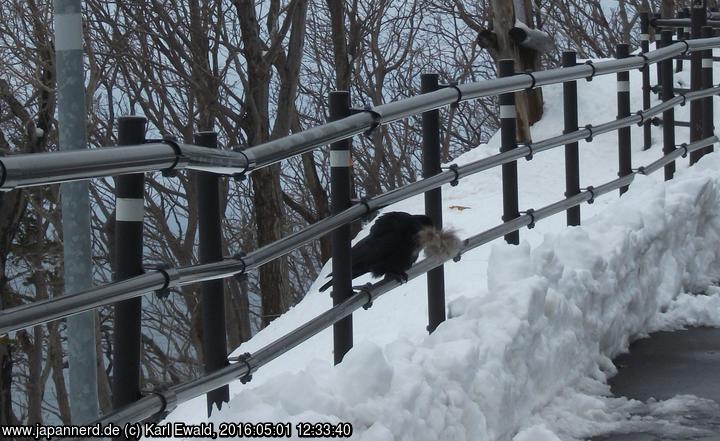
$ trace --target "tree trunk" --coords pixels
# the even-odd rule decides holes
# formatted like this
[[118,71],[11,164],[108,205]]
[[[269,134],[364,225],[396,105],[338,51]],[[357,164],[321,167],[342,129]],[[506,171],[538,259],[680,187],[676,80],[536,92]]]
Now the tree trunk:
[[[13,240],[26,203],[23,190],[17,190],[7,193],[0,193],[0,243],[0,311],[15,306],[12,298],[12,294],[8,287],[5,273],[6,263],[10,245]],[[17,424],[16,418],[13,413],[11,392],[13,363],[12,356],[12,346],[10,340],[7,336],[1,336],[0,341],[0,426]]]
[[226,303],[229,307],[226,308],[226,332],[228,340],[228,346],[231,351],[240,346],[240,344],[250,339],[251,335],[249,302],[248,297],[248,278],[244,278],[236,283],[232,281],[226,285],[225,295]]
[[[491,51],[496,58],[496,62],[501,59],[509,58],[514,60],[516,72],[532,71],[537,70],[539,62],[537,52],[526,48],[519,47],[510,37],[509,32],[514,26],[516,18],[516,4],[522,7],[523,16],[519,19],[532,28],[532,10],[530,0],[502,0],[491,0],[494,15],[493,24],[493,30],[497,38],[497,47],[495,51]],[[529,92],[525,91],[516,92],[517,120],[517,141],[532,141],[529,126],[541,119],[543,106],[541,89],[537,88]]]
[[[246,132],[249,145],[256,145],[288,134],[294,114],[294,102],[299,80],[299,65],[302,55],[307,0],[295,0],[287,6],[285,21],[278,27],[279,11],[272,6],[268,12],[267,25],[271,40],[267,46],[261,37],[254,2],[249,0],[236,0],[235,4],[242,29],[243,51],[247,64],[246,113],[243,127]],[[284,208],[280,180],[280,166],[276,164],[251,173],[256,220],[258,245],[262,246],[280,239],[283,235]],[[289,308],[291,302],[288,275],[287,257],[282,257],[262,266],[259,271],[260,286],[262,297],[262,321],[264,327]],[[280,78],[278,104],[279,111],[276,117],[272,135],[270,134],[269,93],[272,63],[276,65]],[[291,27],[287,57],[282,50],[282,41]]]
[[11,393],[12,375],[13,364],[12,359],[12,347],[7,337],[0,337],[0,426],[18,425],[17,419],[13,413],[12,408],[12,397]]
[[676,0],[662,0],[661,11],[662,18],[671,18],[675,16],[676,10]]
[[60,334],[58,328],[58,322],[56,321],[48,324],[48,361],[51,365],[53,382],[56,392],[58,410],[63,424],[68,425],[72,424],[71,412],[68,392],[65,383],[63,356],[63,352]]
[[191,78],[191,95],[195,97],[196,101],[198,117],[197,127],[199,131],[207,131],[214,130],[216,104],[219,100],[219,87],[215,69],[211,68],[210,62],[211,48],[209,39],[211,18],[210,19],[211,7],[207,2],[200,2],[196,0],[192,0],[190,4],[190,20]]
[[347,31],[345,21],[345,2],[341,2],[336,0],[326,0],[330,15],[331,25],[331,37],[333,44],[334,66],[336,74],[336,90],[344,90],[349,91],[351,82],[351,68],[349,58],[347,40],[346,42]]

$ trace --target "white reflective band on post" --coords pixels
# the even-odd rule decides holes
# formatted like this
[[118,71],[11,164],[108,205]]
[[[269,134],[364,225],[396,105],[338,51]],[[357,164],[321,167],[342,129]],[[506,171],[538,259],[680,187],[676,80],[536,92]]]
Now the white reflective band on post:
[[617,81],[617,91],[620,92],[629,92],[630,90],[630,85],[629,81],[625,80],[619,80],[621,81]]
[[116,221],[139,222],[143,222],[144,212],[144,199],[128,198],[116,198]]
[[642,41],[649,41],[649,34],[641,34],[640,37]]
[[689,33],[691,32],[691,28],[687,27],[683,28],[683,29],[685,33]]
[[57,14],[54,21],[55,29],[55,47],[56,51],[74,50],[78,50],[82,49],[82,21],[80,13],[72,13],[70,14]]
[[702,61],[702,68],[712,68],[713,66],[713,59],[709,58],[703,58]]
[[349,150],[330,150],[330,161],[331,167],[352,167],[352,161],[351,154]]
[[514,105],[501,105],[500,108],[500,118],[503,119],[516,118],[516,110]]

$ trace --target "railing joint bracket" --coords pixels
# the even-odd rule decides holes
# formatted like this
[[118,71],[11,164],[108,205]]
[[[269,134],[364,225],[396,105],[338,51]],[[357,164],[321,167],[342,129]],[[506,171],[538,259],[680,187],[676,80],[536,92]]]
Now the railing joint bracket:
[[232,256],[233,259],[238,260],[242,263],[242,269],[238,272],[232,275],[237,280],[235,281],[242,282],[247,280],[247,275],[246,271],[247,267],[247,264],[244,259],[247,253],[240,251]]
[[169,135],[165,135],[159,139],[146,139],[144,143],[152,143],[157,142],[166,144],[172,148],[175,154],[174,162],[168,168],[161,170],[162,176],[167,177],[173,177],[177,176],[177,172],[176,168],[179,163],[181,158],[183,158],[183,154],[182,149],[178,143],[175,137]]
[[351,108],[350,112],[352,115],[365,112],[370,113],[373,119],[373,122],[367,130],[363,132],[363,136],[367,137],[371,136],[376,129],[381,125],[382,120],[382,116],[378,111],[374,110],[372,105],[368,103],[365,103],[362,108]]
[[158,263],[160,264],[146,266],[143,271],[152,270],[160,272],[164,278],[164,284],[162,287],[155,291],[155,295],[161,300],[165,300],[170,293],[170,289],[177,286],[177,281],[179,278],[179,274],[176,269],[165,263]]
[[452,164],[445,168],[446,169],[452,171],[454,174],[454,179],[448,184],[453,187],[457,186],[459,183],[459,176],[460,178],[459,171],[459,166],[456,164]]
[[530,76],[531,80],[531,85],[525,90],[530,91],[535,88],[536,84],[536,79],[532,72],[523,72],[521,73]]
[[246,369],[247,369],[244,375],[239,378],[239,380],[242,384],[246,384],[252,380],[252,369],[250,365],[250,361],[251,355],[249,352],[246,352],[235,358],[236,363],[241,363],[245,365]]
[[677,94],[683,98],[682,104],[681,102],[680,106],[683,107],[684,107],[687,101],[687,99],[685,93],[679,93]]
[[162,406],[160,410],[147,419],[153,422],[158,422],[166,418],[177,406],[177,396],[173,390],[165,385],[161,385],[151,390],[142,391],[146,396],[155,395],[161,400]]
[[528,229],[533,229],[535,226],[536,219],[535,218],[535,210],[531,208],[525,211],[521,211],[520,214],[524,214],[529,216],[531,220],[529,224],[527,226]]
[[589,186],[583,189],[584,190],[590,193],[591,197],[587,202],[589,203],[587,204],[593,204],[595,200],[595,195],[596,197],[594,190],[595,190],[593,186]]
[[515,145],[516,148],[523,147],[529,148],[528,149],[528,153],[525,157],[526,160],[529,161],[533,159],[534,155],[533,148],[531,143],[519,143]]
[[592,60],[588,60],[583,64],[585,64],[591,67],[592,68],[592,72],[589,76],[585,78],[588,82],[593,80],[593,76],[594,77],[596,73],[596,69]]
[[242,181],[246,179],[249,171],[250,165],[250,160],[244,152],[242,148],[239,147],[235,147],[231,149],[233,152],[238,153],[244,156],[245,160],[245,167],[243,171],[238,173],[233,174],[232,177],[237,181]]
[[688,154],[688,145],[687,143],[683,143],[678,147],[684,150],[683,154],[681,156],[682,158],[686,158]]
[[641,119],[640,120],[637,124],[639,126],[643,126],[645,121],[644,111],[640,110],[636,112],[636,115],[640,116]]
[[365,285],[353,287],[353,289],[358,291],[358,294],[365,294],[367,297],[367,302],[362,306],[364,310],[370,309],[373,305],[373,301],[372,294],[371,290],[373,286],[372,283],[367,282]]
[[371,220],[371,216],[373,211],[369,203],[370,198],[366,196],[363,197],[351,199],[351,202],[353,205],[360,204],[364,206],[366,211],[359,219],[364,222]]
[[682,40],[679,42],[684,43],[685,47],[685,48],[681,55],[687,55],[690,49],[688,42],[686,40]]
[[452,109],[453,108],[457,108],[457,107],[462,100],[463,99],[463,95],[461,90],[458,86],[458,81],[454,81],[447,84],[439,85],[439,88],[452,88],[457,92],[458,96],[455,102],[451,104]]

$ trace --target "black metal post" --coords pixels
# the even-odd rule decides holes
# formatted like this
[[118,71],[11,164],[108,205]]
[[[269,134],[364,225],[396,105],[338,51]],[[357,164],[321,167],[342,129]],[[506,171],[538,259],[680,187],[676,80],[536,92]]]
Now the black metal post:
[[[674,112],[674,108],[670,108],[663,112],[663,153],[667,155],[675,150],[675,135]],[[661,97],[662,101],[667,101],[673,98],[673,86],[674,78],[672,66],[672,59],[667,59],[659,63],[662,74],[661,79]],[[673,161],[664,167],[665,180],[671,180],[675,171],[675,162]],[[664,45],[670,44],[672,37],[672,31],[662,31],[662,40]]]
[[[580,193],[579,172],[579,149],[578,142],[573,142],[565,145],[565,175],[566,187],[565,196],[570,197]],[[564,124],[564,133],[569,133],[578,130],[577,81],[568,81],[563,83],[563,102]],[[577,226],[581,224],[580,215],[580,206],[576,206],[566,210],[567,226]],[[572,67],[576,65],[576,52],[572,51],[564,51],[562,59],[562,67]]]
[[[441,172],[440,125],[439,110],[435,109],[422,114],[423,146],[423,167],[422,174],[423,178],[428,178]],[[444,267],[440,266],[427,273],[428,303],[428,323],[427,330],[431,333],[446,319],[444,280]],[[442,200],[441,187],[424,193],[425,203],[425,214],[431,218],[435,227],[441,230],[442,226]],[[433,92],[439,89],[439,74],[421,74],[421,93]]]
[[[336,306],[352,296],[351,247],[351,237],[350,224],[335,229],[331,234],[332,246],[332,274],[333,282],[332,289],[333,305]],[[337,214],[350,207],[351,203],[351,143],[350,138],[331,144],[331,214]],[[340,363],[353,344],[352,316],[351,315],[333,325],[334,337],[334,364]],[[350,101],[350,93],[346,91],[335,91],[330,93],[329,100],[329,121],[335,121],[351,115]]]
[[[677,27],[677,41],[685,40],[687,33],[685,27]],[[682,19],[689,18],[689,12],[684,9],[680,9],[682,10],[678,10],[677,18]],[[683,69],[683,57],[678,57],[676,61],[676,72],[681,72]]]
[[[631,154],[631,139],[630,126],[618,129],[619,172],[617,176],[622,177],[632,173]],[[630,73],[627,71],[617,73],[617,94],[618,118],[622,118],[630,116]],[[629,44],[618,44],[616,47],[616,58],[621,59],[629,57]],[[629,186],[624,186],[619,189],[621,195],[627,191]]]
[[[115,177],[116,193],[115,256],[115,280],[121,280],[142,274],[144,197],[144,174],[130,174]],[[112,375],[113,407],[117,409],[140,399],[141,321],[141,309],[142,297],[122,301],[115,304],[114,325],[113,370]],[[118,118],[118,145],[140,144],[145,143],[146,118],[137,116],[126,116]]]
[[[645,65],[642,70],[642,93],[643,109],[647,109],[651,106],[650,95],[650,69],[649,65]],[[649,12],[643,12],[640,14],[641,24],[641,52],[646,54],[649,50]],[[646,150],[650,149],[651,145],[651,122],[649,119],[643,122],[643,149]]]
[[[659,49],[663,47],[662,33],[666,32],[659,27],[655,27],[655,41],[656,45],[655,49]],[[662,81],[662,73],[661,64],[657,62],[656,66],[657,80],[657,84],[660,85]],[[653,15],[655,19],[661,18],[660,14],[657,13]],[[671,37],[670,41],[673,39]]]
[[[703,122],[702,125],[703,130],[702,137],[705,138],[712,136],[714,132],[714,110],[713,97],[711,96],[702,100],[703,104],[702,117]],[[703,52],[702,67],[702,88],[704,89],[713,87],[713,52],[711,48]],[[709,38],[714,36],[714,31],[712,27],[708,26],[702,26],[701,33],[702,38]],[[704,149],[704,154],[712,153],[714,149],[712,144]]]
[[[695,100],[690,105],[690,143],[702,139],[703,131],[702,123],[703,123],[702,113],[703,109],[703,100]],[[705,7],[701,3],[693,5],[691,15],[691,39],[697,39],[701,37],[702,27],[705,25],[707,20]],[[696,91],[702,89],[702,61],[704,51],[696,51],[691,54],[691,91]],[[691,165],[697,162],[703,154],[704,148],[690,153],[690,163]]]
[[[517,161],[502,165],[503,209],[502,221],[507,222],[519,217],[518,184]],[[500,152],[504,152],[516,148],[516,110],[514,93],[504,93],[499,96],[501,131],[501,143]],[[499,77],[508,77],[514,75],[514,60],[510,59],[501,59],[498,64]],[[519,245],[519,232],[515,231],[504,236],[507,243]]]
[[[201,295],[204,366],[206,375],[227,366],[227,342],[225,321],[224,283],[222,279],[205,281],[201,283]],[[221,216],[220,199],[220,180],[217,174],[206,172],[195,172],[198,214],[199,242],[198,254],[200,263],[219,262],[223,258],[222,249]],[[223,403],[229,402],[229,387],[226,385],[207,393],[207,412],[210,417],[214,406],[221,410]],[[212,148],[217,148],[217,133],[210,131],[197,133],[193,139],[196,145]]]

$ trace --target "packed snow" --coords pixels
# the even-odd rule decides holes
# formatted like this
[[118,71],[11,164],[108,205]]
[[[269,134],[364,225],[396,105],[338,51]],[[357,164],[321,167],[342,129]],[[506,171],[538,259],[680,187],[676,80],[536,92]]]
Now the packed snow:
[[[606,380],[616,372],[612,358],[627,350],[629,343],[654,331],[702,325],[720,326],[720,290],[712,285],[720,276],[720,159],[716,152],[689,169],[687,159],[680,159],[675,180],[665,183],[661,172],[636,178],[626,195],[609,194],[581,207],[583,226],[567,228],[563,214],[539,222],[534,229],[522,229],[519,247],[498,241],[465,254],[459,262],[445,265],[448,319],[430,336],[425,330],[427,315],[425,279],[417,278],[377,300],[372,308],[354,313],[354,347],[339,366],[333,366],[331,330],[327,330],[258,370],[249,384],[231,383],[231,402],[207,420],[205,396],[179,406],[165,421],[204,422],[351,422],[355,430],[352,439],[366,441],[413,440],[459,440],[564,441],[632,429],[661,420],[670,430],[677,410],[707,407],[706,400],[682,395],[667,401],[643,403],[611,395]],[[499,223],[502,208],[500,168],[463,179],[457,187],[443,187],[445,224],[465,238]],[[538,208],[564,198],[564,154],[561,148],[536,155],[532,161],[519,161],[521,209]],[[234,352],[253,352],[333,306],[329,294],[316,292],[329,270],[327,266],[304,300]],[[581,143],[581,187],[601,184],[617,177],[617,134],[600,135],[591,144]],[[610,121],[616,116],[615,74],[579,82],[580,125]],[[562,86],[544,86],[545,116],[532,130],[535,141],[562,133]],[[653,128],[654,147],[642,152],[641,129],[633,127],[633,167],[647,164],[661,156],[661,130]],[[498,153],[499,135],[455,161],[461,164]],[[422,196],[385,209],[423,213]],[[631,73],[633,111],[641,108],[639,71]],[[678,120],[688,120],[689,106],[675,111]],[[687,129],[677,129],[678,143],[688,138]],[[677,76],[679,85],[688,84],[687,72]]]

